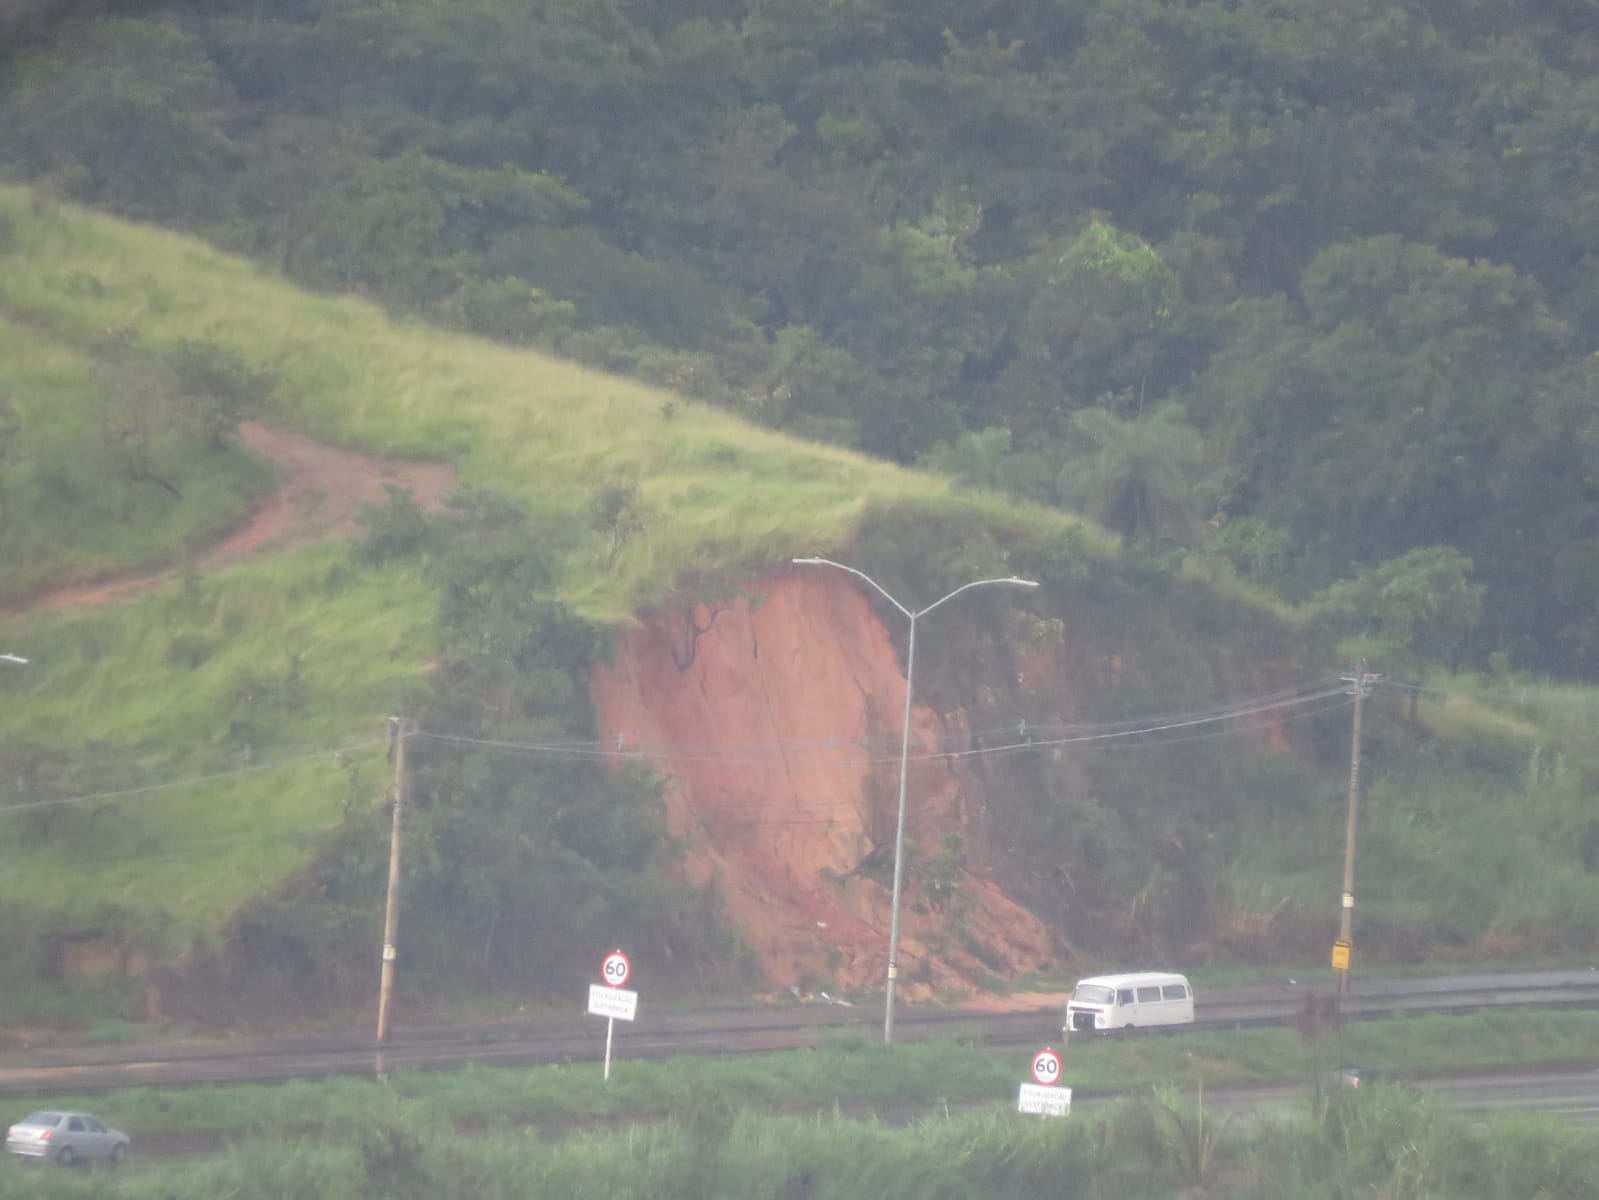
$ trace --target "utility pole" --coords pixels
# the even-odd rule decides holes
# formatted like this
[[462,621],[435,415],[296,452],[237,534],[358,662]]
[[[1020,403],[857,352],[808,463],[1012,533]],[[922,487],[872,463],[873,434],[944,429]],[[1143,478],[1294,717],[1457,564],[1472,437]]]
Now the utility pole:
[[[405,731],[403,717],[389,717],[389,736],[394,773],[391,826],[391,839],[376,1039],[378,1047],[384,1046],[388,1035],[389,1013],[396,956],[397,911],[401,864],[401,821],[405,792]],[[378,1073],[381,1079],[383,1072],[380,1050]]]
[[1352,918],[1354,903],[1353,880],[1359,793],[1363,699],[1381,676],[1367,673],[1365,660],[1361,658],[1355,675],[1343,677],[1343,681],[1350,684],[1354,699],[1350,767],[1347,806],[1346,835],[1340,915],[1339,936],[1333,950],[1333,965],[1338,974],[1338,990],[1340,997],[1348,992],[1349,985],[1349,964],[1352,945]]

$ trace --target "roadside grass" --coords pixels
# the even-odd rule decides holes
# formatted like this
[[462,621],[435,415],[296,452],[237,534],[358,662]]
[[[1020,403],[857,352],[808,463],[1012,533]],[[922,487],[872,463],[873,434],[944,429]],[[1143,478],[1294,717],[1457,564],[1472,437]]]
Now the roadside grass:
[[436,1200],[539,1196],[574,1200],[748,1198],[799,1200],[950,1200],[981,1195],[1017,1200],[1056,1200],[1059,1196],[1214,1197],[1450,1196],[1456,1200],[1497,1200],[1510,1196],[1587,1197],[1599,1186],[1599,1138],[1550,1118],[1513,1115],[1474,1124],[1427,1098],[1376,1088],[1241,1131],[1209,1127],[1177,1099],[1160,1095],[1110,1107],[1092,1121],[1041,1121],[1008,1112],[942,1114],[900,1126],[825,1114],[801,1119],[742,1113],[729,1097],[711,1097],[662,1124],[547,1142],[519,1131],[487,1132],[466,1140],[449,1130],[401,1120],[386,1122],[340,1142],[256,1141],[195,1162],[144,1167],[122,1176],[59,1171],[0,1171],[0,1194],[57,1197],[120,1196],[166,1200],[262,1200],[310,1196],[339,1200],[377,1196]]
[[[339,1136],[393,1120],[480,1131],[519,1126],[566,1130],[583,1123],[657,1120],[724,1096],[742,1112],[937,1113],[955,1107],[1012,1105],[1033,1050],[992,1050],[967,1042],[942,1040],[887,1046],[859,1044],[750,1056],[633,1061],[619,1056],[605,1082],[598,1062],[524,1069],[473,1067],[447,1072],[392,1071],[388,1086],[352,1077],[269,1085],[126,1089],[96,1096],[17,1099],[12,1107],[87,1107],[136,1135],[205,1135],[234,1140],[305,1135]],[[1492,1012],[1460,1016],[1422,1016],[1355,1022],[1312,1043],[1285,1029],[1073,1040],[1065,1049],[1065,1082],[1083,1093],[1122,1093],[1169,1086],[1309,1083],[1320,1071],[1342,1063],[1376,1066],[1396,1077],[1514,1066],[1571,1066],[1599,1060],[1599,1012]]]

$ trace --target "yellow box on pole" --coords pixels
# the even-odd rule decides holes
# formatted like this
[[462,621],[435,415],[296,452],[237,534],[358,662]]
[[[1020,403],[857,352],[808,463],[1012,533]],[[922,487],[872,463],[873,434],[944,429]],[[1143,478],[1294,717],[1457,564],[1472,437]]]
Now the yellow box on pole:
[[1331,954],[1331,967],[1336,971],[1344,972],[1349,970],[1352,944],[1349,940],[1338,939],[1334,942]]

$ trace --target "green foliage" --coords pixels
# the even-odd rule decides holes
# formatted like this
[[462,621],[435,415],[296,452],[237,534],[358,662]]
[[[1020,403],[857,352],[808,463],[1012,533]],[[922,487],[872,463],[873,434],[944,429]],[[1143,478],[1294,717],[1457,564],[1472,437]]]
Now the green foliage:
[[1463,645],[1480,619],[1483,586],[1472,581],[1472,562],[1449,547],[1420,548],[1333,585],[1311,601],[1313,619],[1338,635],[1368,639],[1367,655],[1396,672],[1409,673],[1421,664],[1456,665]]
[[121,336],[91,335],[79,346],[51,331],[8,319],[0,302],[0,509],[0,553],[8,567],[0,578],[0,596],[16,597],[56,579],[100,575],[117,568],[158,566],[233,525],[270,483],[270,469],[227,442],[229,433],[265,394],[268,376],[245,367],[225,349],[195,339],[181,340],[170,357]]
[[[24,53],[4,103],[8,160],[70,194],[191,225],[318,280],[340,282],[505,340],[559,346],[674,383],[803,433],[907,458],[987,427],[1012,430],[1018,455],[1045,454],[1073,411],[1099,403],[1130,412],[1184,400],[1237,484],[1229,511],[1291,532],[1304,551],[1292,585],[1317,588],[1365,563],[1451,540],[1485,571],[1492,636],[1524,660],[1553,663],[1597,645],[1579,561],[1561,562],[1554,596],[1527,590],[1513,530],[1555,507],[1571,529],[1589,507],[1572,379],[1582,355],[1564,336],[1599,312],[1587,260],[1586,113],[1596,96],[1566,9],[1506,28],[1464,10],[1383,13],[1380,52],[1353,15],[1093,4],[1066,14],[1000,9],[924,13],[864,3],[799,15],[549,4],[518,10],[471,0],[455,14],[314,3],[277,14],[215,12],[68,26],[55,44]],[[1304,297],[1302,315],[1255,297]],[[1009,484],[1042,497],[1034,478]]]
[[365,505],[357,515],[363,532],[352,548],[352,559],[365,566],[378,566],[422,554],[435,543],[439,531],[416,500],[413,490],[385,483],[385,502],[381,505]]
[[[1577,332],[1595,325],[1590,112],[1599,101],[1577,9],[1557,6],[1508,25],[1461,6],[1388,11],[1166,6],[1101,0],[1065,11],[872,4],[667,8],[464,0],[452,10],[310,0],[279,12],[234,7],[66,23],[16,50],[0,105],[0,160],[50,191],[193,229],[307,281],[367,292],[389,304],[508,342],[551,348],[678,389],[783,429],[907,461],[949,447],[961,477],[1047,502],[1091,505],[1124,530],[1197,533],[1193,484],[1222,482],[1239,537],[1256,521],[1289,544],[1228,548],[1252,580],[1301,596],[1421,547],[1450,545],[1475,563],[1485,596],[1470,655],[1580,675],[1599,660],[1591,539],[1553,534],[1592,525],[1591,361]],[[1180,485],[1159,488],[1159,514],[1139,513],[1138,489],[1078,485],[1090,466],[1073,415],[1099,408],[1133,425],[1183,404],[1204,449],[1171,444]],[[1009,453],[962,439],[1008,430]]]
[[223,449],[243,418],[259,415],[276,381],[272,373],[253,369],[228,347],[184,338],[165,358],[173,375],[184,427],[213,451]]
[[1206,459],[1203,441],[1179,407],[1169,406],[1132,421],[1122,421],[1106,408],[1084,408],[1071,415],[1068,443],[1071,448],[1057,484],[1060,493],[1070,504],[1135,541],[1169,535],[1191,541],[1201,517]]
[[[327,1142],[296,1136],[252,1140],[193,1163],[145,1165],[121,1180],[46,1171],[26,1181],[27,1194],[53,1196],[124,1194],[139,1198],[204,1196],[455,1197],[558,1195],[587,1200],[626,1195],[851,1197],[866,1189],[889,1200],[991,1194],[1022,1200],[1058,1198],[1067,1179],[1072,1193],[1090,1196],[1309,1196],[1375,1194],[1416,1198],[1445,1195],[1466,1200],[1531,1195],[1574,1199],[1589,1194],[1599,1174],[1599,1149],[1592,1134],[1552,1119],[1515,1114],[1474,1121],[1395,1088],[1349,1090],[1320,1112],[1294,1111],[1217,1142],[1214,1118],[1165,1091],[1149,1102],[1105,1106],[1088,1120],[1042,1121],[1019,1118],[1007,1102],[957,1114],[943,1112],[909,1124],[854,1119],[837,1114],[772,1116],[749,1106],[733,1115],[715,1092],[678,1098],[668,1121],[551,1140],[495,1122],[456,1129],[386,1095],[356,1096],[355,1122],[348,1106]],[[1211,1150],[1196,1160],[1186,1150],[1196,1143]]]

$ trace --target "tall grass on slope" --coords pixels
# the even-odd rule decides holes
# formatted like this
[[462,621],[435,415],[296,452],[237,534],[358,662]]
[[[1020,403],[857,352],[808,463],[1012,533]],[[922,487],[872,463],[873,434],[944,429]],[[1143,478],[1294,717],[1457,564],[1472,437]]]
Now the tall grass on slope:
[[[108,443],[106,390],[117,386],[116,375],[91,352],[64,342],[46,329],[9,318],[0,303],[0,604],[18,601],[46,583],[99,577],[128,569],[164,565],[220,536],[242,518],[252,501],[272,485],[268,466],[235,447],[218,452],[168,437],[147,449],[181,485],[181,496],[125,476]],[[8,434],[3,428],[9,420],[19,427]]]
[[[596,531],[569,564],[568,599],[581,613],[609,623],[623,621],[686,575],[759,569],[800,553],[844,546],[869,506],[978,509],[998,528],[1038,532],[1072,523],[1059,512],[961,493],[953,496],[950,481],[753,427],[725,412],[548,357],[394,321],[369,303],[307,294],[187,238],[60,207],[36,206],[18,189],[0,189],[0,213],[14,225],[11,250],[0,269],[0,304],[82,348],[106,328],[131,330],[141,343],[159,351],[185,338],[203,338],[278,376],[273,419],[331,441],[397,455],[449,458],[467,482],[501,489],[587,524],[592,500],[606,486],[636,489],[629,536],[620,543]],[[1108,552],[1110,540],[1090,533],[1091,543]]]
[[339,822],[344,804],[376,802],[385,784],[383,715],[395,710],[426,665],[433,600],[413,573],[399,567],[358,573],[344,566],[341,546],[318,546],[249,562],[120,604],[59,614],[39,613],[5,627],[33,661],[0,677],[0,722],[7,731],[0,757],[14,768],[0,792],[0,900],[56,912],[65,920],[84,919],[103,903],[148,912],[169,923],[175,942],[217,927],[244,901],[303,870],[319,835]]

